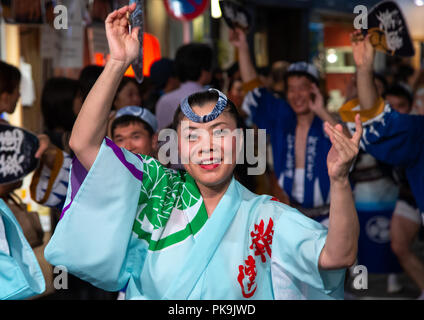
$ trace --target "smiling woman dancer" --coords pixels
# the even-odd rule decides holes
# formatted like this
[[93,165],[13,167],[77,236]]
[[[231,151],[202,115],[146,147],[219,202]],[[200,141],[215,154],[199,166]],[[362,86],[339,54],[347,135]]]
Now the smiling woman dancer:
[[[326,159],[331,183],[331,201],[329,230],[295,210],[274,200],[269,196],[256,196],[232,178],[236,161],[224,161],[228,155],[233,159],[238,148],[237,139],[230,133],[238,128],[236,107],[223,94],[214,89],[194,94],[183,101],[175,116],[179,151],[182,158],[189,160],[184,173],[165,168],[155,159],[121,149],[105,136],[110,108],[115,92],[126,69],[138,53],[137,29],[128,32],[126,13],[135,9],[127,6],[110,14],[105,22],[110,51],[110,59],[84,104],[73,129],[70,144],[76,155],[71,172],[70,186],[62,217],[45,252],[46,259],[54,265],[63,265],[73,274],[105,290],[115,291],[126,287],[126,299],[342,299],[345,268],[353,264],[356,258],[359,227],[348,177],[348,171],[357,152],[362,127],[358,117],[356,134],[350,139],[344,136],[341,126],[324,125],[333,145]],[[209,133],[207,139],[197,134],[200,128]]]

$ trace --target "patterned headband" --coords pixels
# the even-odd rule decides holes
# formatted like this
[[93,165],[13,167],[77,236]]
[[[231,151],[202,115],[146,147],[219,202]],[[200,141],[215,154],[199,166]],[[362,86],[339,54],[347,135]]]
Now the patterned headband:
[[217,102],[213,110],[209,114],[202,116],[195,114],[192,109],[188,102],[188,97],[182,100],[181,105],[181,109],[184,115],[190,120],[197,123],[204,123],[212,121],[216,119],[223,111],[227,105],[228,100],[226,96],[220,91],[212,88],[207,91],[214,91],[218,93],[219,97]]

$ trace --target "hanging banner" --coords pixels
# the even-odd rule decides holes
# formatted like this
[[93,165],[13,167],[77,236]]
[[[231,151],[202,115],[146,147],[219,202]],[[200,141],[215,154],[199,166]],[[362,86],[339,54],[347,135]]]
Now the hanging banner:
[[389,55],[393,55],[405,57],[411,57],[415,55],[415,51],[411,39],[406,21],[398,4],[392,1],[382,1],[373,8],[372,8],[368,15],[368,29],[363,31],[364,36],[367,33],[371,35],[370,40],[372,44],[377,50],[382,51]]
[[62,4],[67,8],[67,24],[61,29],[57,30],[58,42],[58,47],[59,51],[57,59],[55,59],[54,64],[55,67],[64,68],[83,68],[83,55],[84,33],[82,14],[82,9],[79,1],[67,0],[62,0]]
[[83,34],[83,27],[81,26],[75,25],[67,30],[60,31],[60,40],[58,44],[59,50],[59,55],[55,61],[55,67],[64,68],[81,68],[83,65],[83,45],[84,41]]
[[229,28],[234,29],[239,28],[247,32],[250,30],[252,23],[252,18],[248,11],[241,5],[235,2],[231,1],[220,1],[219,4],[225,21]]
[[9,183],[19,181],[37,167],[38,161],[34,156],[39,147],[39,142],[37,137],[28,131],[23,129],[6,124],[0,124],[0,184]]
[[58,36],[55,29],[51,26],[48,24],[43,24],[41,28],[40,45],[40,52],[41,58],[46,59],[54,59],[58,54],[58,49],[57,45],[58,41]]
[[205,11],[209,4],[209,0],[164,0],[164,4],[167,11],[169,15],[175,19],[183,21],[188,21],[192,20],[200,15]]
[[90,59],[90,63],[95,64],[99,66],[104,66],[106,62],[106,59],[109,53],[109,48],[107,40],[105,28],[104,24],[102,24],[95,22],[90,25],[87,29],[88,48]]

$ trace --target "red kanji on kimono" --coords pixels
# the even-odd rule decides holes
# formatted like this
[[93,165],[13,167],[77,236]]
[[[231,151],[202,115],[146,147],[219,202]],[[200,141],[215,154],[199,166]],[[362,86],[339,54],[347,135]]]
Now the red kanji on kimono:
[[[249,255],[247,260],[245,260],[245,265],[240,265],[239,268],[239,274],[237,278],[242,290],[243,297],[247,298],[251,298],[255,292],[257,288],[257,286],[255,283],[255,279],[257,274],[256,267],[256,262],[254,258],[250,255]],[[247,284],[247,288],[245,287],[245,283]],[[247,280],[244,282],[245,278]]]
[[271,248],[272,240],[274,232],[273,227],[273,221],[270,217],[266,230],[265,229],[263,220],[260,221],[259,225],[255,224],[254,231],[251,232],[252,242],[249,248],[255,250],[254,254],[257,256],[259,255],[261,256],[261,260],[264,264],[266,262],[266,258],[265,251],[271,258]]

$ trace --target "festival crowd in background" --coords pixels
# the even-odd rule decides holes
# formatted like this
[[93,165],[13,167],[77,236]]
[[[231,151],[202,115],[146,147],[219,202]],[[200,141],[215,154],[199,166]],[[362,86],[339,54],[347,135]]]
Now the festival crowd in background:
[[[51,77],[43,86],[41,104],[44,131],[38,134],[40,147],[36,155],[40,162],[32,177],[31,199],[52,209],[52,231],[59,227],[71,202],[81,201],[70,180],[70,171],[77,167],[75,157],[83,154],[84,144],[79,144],[76,130],[90,113],[88,104],[95,99],[101,85],[116,89],[112,99],[99,100],[111,106],[107,116],[106,137],[98,154],[105,154],[104,145],[108,144],[141,156],[145,165],[154,163],[176,189],[187,169],[180,163],[159,163],[158,150],[169,142],[158,138],[162,129],[178,129],[182,116],[184,99],[190,96],[188,103],[195,113],[200,111],[192,106],[210,103],[210,97],[195,94],[212,88],[216,89],[232,102],[229,114],[237,114],[237,128],[266,130],[266,156],[265,173],[251,176],[248,170],[256,164],[242,163],[234,167],[234,178],[253,194],[271,196],[274,201],[295,208],[309,220],[301,227],[309,228],[310,219],[330,231],[336,222],[332,221],[334,179],[327,162],[337,140],[353,153],[357,151],[347,140],[355,141],[359,114],[363,129],[358,153],[348,171],[350,186],[359,220],[360,234],[354,262],[343,277],[345,298],[354,298],[353,270],[356,265],[365,265],[369,272],[388,274],[386,290],[390,293],[400,292],[399,274],[403,272],[416,285],[419,299],[424,299],[424,262],[413,249],[415,243],[422,240],[424,204],[424,70],[415,70],[400,59],[383,73],[375,73],[373,67],[375,52],[368,39],[357,33],[352,33],[352,46],[356,72],[348,86],[345,103],[336,114],[327,110],[328,93],[323,90],[325,81],[314,65],[306,61],[276,61],[265,70],[256,68],[251,56],[246,33],[238,28],[230,31],[229,40],[238,53],[238,61],[226,70],[214,68],[214,53],[209,45],[194,42],[181,46],[174,57],[160,59],[152,64],[149,77],[140,84],[132,77],[120,77],[114,85],[102,77],[109,67],[87,66],[82,69],[78,80],[62,77]],[[95,277],[90,285],[82,263],[69,276],[68,289],[56,291],[43,299],[121,299],[135,292],[136,280],[119,280],[119,285],[103,285]],[[19,98],[20,71],[6,62],[0,62],[0,111],[12,114]],[[241,259],[247,264],[234,271],[246,299],[257,284],[257,294],[267,296],[259,285],[261,268],[257,259],[255,273],[247,268],[252,261],[246,256]],[[390,242],[387,246],[373,247],[364,238],[365,229],[379,237],[379,220],[372,225],[360,221],[362,217],[384,215],[390,218],[389,234]],[[11,203],[11,195],[22,183],[0,185],[1,197],[7,205]],[[149,251],[159,250],[153,243],[155,225],[151,230],[142,225],[138,238],[145,239],[141,233],[149,232]],[[100,162],[77,158],[88,171],[101,166]],[[128,272],[125,263],[110,272],[120,279]],[[0,251],[10,252],[12,244],[0,237]],[[144,272],[140,280],[155,292],[160,283],[150,284]],[[135,259],[130,247],[136,245],[131,237],[125,261]],[[268,263],[267,243],[263,239],[261,259]],[[60,252],[48,247],[50,260],[59,259]],[[175,192],[167,185],[162,185],[162,194]],[[118,182],[110,192],[123,193],[117,190],[125,187]],[[150,266],[151,279],[162,275]],[[119,170],[111,166],[108,174],[119,175]],[[167,243],[158,238],[155,245],[167,247]],[[140,259],[154,259],[148,254],[140,253]],[[296,278],[297,273],[289,268],[285,272]],[[275,242],[283,236],[273,230]],[[295,298],[299,296],[280,294],[281,298]],[[271,255],[278,260],[275,244]],[[6,227],[0,223],[0,236]],[[300,281],[308,276],[299,272]],[[117,205],[115,215],[121,214]],[[256,154],[261,149],[255,144]],[[43,292],[34,288],[34,294]],[[121,152],[128,160],[130,155]],[[32,271],[35,278],[41,275]],[[141,267],[135,263],[130,268]],[[100,231],[93,227],[93,234]],[[160,195],[160,201],[168,201]],[[137,229],[137,218],[133,228]],[[91,260],[87,258],[87,269]],[[57,244],[61,241],[58,233]],[[139,188],[147,188],[144,183]],[[18,294],[14,298],[25,297]]]

